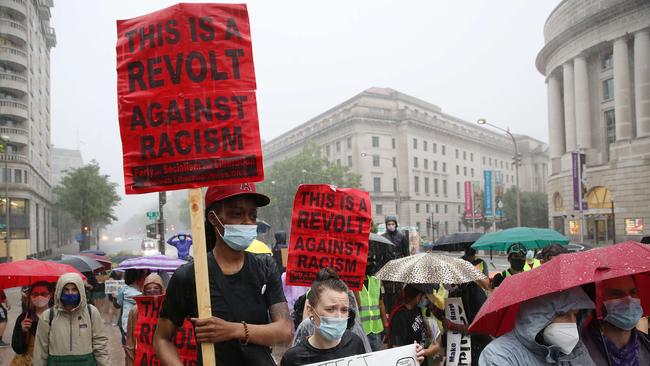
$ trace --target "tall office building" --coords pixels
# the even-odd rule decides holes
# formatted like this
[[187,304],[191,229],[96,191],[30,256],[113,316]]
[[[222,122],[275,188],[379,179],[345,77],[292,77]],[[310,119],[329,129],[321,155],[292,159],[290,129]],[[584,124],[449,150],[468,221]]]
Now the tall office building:
[[[50,248],[51,204],[52,198],[51,187],[50,51],[57,44],[54,30],[50,25],[52,0],[0,0],[0,136],[7,148],[0,156],[3,167],[0,208],[0,237],[6,238],[8,225],[11,239],[10,256],[15,260],[23,259],[29,255],[43,254]],[[0,257],[7,258],[7,246],[0,242]],[[8,189],[9,205],[6,204],[4,189]],[[9,223],[6,214],[6,206],[10,207]]]
[[[401,225],[418,227],[421,235],[431,238],[433,233],[426,225],[428,217],[439,224],[435,236],[470,230],[463,223],[465,197],[464,186],[466,181],[478,181],[480,186],[484,186],[484,170],[501,171],[504,185],[509,188],[515,184],[515,170],[511,160],[514,154],[512,140],[504,134],[444,113],[440,107],[389,88],[370,88],[272,140],[263,144],[265,162],[267,166],[301,151],[307,144],[314,143],[322,148],[322,154],[332,163],[346,166],[361,176],[362,187],[370,192],[373,205],[373,221],[382,223],[385,215],[398,213]],[[526,190],[543,191],[547,165],[546,144],[527,136],[517,135],[518,146],[522,148],[522,164],[520,178]]]
[[[647,187],[650,179],[650,0],[563,0],[551,13],[544,26],[545,45],[537,56],[536,65],[539,72],[545,75],[548,91],[550,172],[547,185],[551,226],[578,241],[582,230],[583,240],[595,243],[608,243],[630,239],[637,240],[650,233],[650,192]],[[572,176],[572,152],[579,152],[586,157],[586,169],[583,174],[586,206],[581,219],[579,197],[574,195]]]

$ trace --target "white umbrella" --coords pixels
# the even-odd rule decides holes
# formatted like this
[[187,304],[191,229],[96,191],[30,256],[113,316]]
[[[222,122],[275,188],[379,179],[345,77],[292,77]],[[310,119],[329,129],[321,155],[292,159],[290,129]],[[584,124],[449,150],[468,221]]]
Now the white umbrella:
[[415,284],[433,284],[437,283],[450,284],[459,284],[486,279],[486,276],[475,268],[471,263],[462,259],[455,258],[440,254],[432,253],[420,253],[398,259],[392,260],[387,263],[374,275],[380,279],[379,280]]

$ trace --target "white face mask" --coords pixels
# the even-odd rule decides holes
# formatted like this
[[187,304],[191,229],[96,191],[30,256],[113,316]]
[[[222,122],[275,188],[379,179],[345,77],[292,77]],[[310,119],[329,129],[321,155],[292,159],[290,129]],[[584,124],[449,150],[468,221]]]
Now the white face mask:
[[543,334],[544,340],[550,345],[559,347],[562,352],[567,355],[571,353],[579,341],[579,334],[577,326],[575,323],[551,323],[544,329]]

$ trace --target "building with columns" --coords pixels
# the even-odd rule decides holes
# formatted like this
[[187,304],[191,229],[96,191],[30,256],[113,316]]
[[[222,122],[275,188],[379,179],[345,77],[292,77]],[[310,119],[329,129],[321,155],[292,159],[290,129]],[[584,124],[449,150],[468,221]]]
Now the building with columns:
[[[547,77],[548,99],[550,171],[547,186],[551,226],[577,240],[582,229],[585,241],[601,244],[630,239],[638,240],[641,236],[650,234],[650,129],[650,0],[564,0],[556,7],[547,20],[544,27],[545,44],[536,59],[537,70]],[[578,150],[586,156],[585,197],[588,207],[582,220],[573,203],[571,152]]]
[[[426,225],[427,217],[438,223],[437,235],[472,230],[464,227],[461,220],[464,210],[464,181],[479,181],[483,187],[483,170],[502,171],[505,187],[512,187],[515,182],[515,170],[512,161],[514,147],[510,138],[502,133],[444,113],[440,107],[389,88],[369,88],[272,140],[263,144],[265,167],[301,151],[307,144],[314,143],[322,148],[322,154],[332,163],[346,166],[361,176],[362,187],[371,193],[373,220],[380,224],[388,214],[397,214],[401,225],[418,227],[422,236],[431,238],[433,233]],[[548,160],[546,144],[527,136],[516,135],[522,158],[520,181],[523,190],[543,190]]]

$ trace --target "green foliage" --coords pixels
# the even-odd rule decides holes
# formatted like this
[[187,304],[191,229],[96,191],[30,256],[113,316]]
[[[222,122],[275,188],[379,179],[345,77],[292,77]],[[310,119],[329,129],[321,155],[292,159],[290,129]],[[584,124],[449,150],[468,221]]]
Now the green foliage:
[[[59,186],[52,189],[55,196],[55,205],[70,214],[78,223],[83,234],[90,232],[94,226],[99,227],[109,224],[117,219],[113,214],[113,210],[120,200],[119,196],[116,191],[117,184],[108,180],[108,175],[100,175],[100,168],[97,162],[93,160],[90,164],[69,171],[63,178]],[[89,243],[89,236],[85,234],[81,249],[88,249]],[[88,231],[83,230],[87,227]]]
[[[526,227],[531,227],[548,228],[548,199],[546,193],[534,192],[520,192],[521,210],[521,226]],[[516,213],[516,191],[514,188],[505,192],[503,201],[504,203],[504,219],[497,224],[499,228],[505,229],[517,226]]]
[[289,231],[295,194],[300,184],[332,184],[339,187],[356,188],[361,187],[361,175],[349,171],[348,167],[341,166],[331,163],[326,159],[320,156],[320,149],[313,144],[304,148],[302,152],[294,156],[275,163],[265,171],[265,181],[258,185],[258,191],[267,195],[272,199],[270,205],[260,210],[259,216],[272,225],[273,231],[282,230]]

